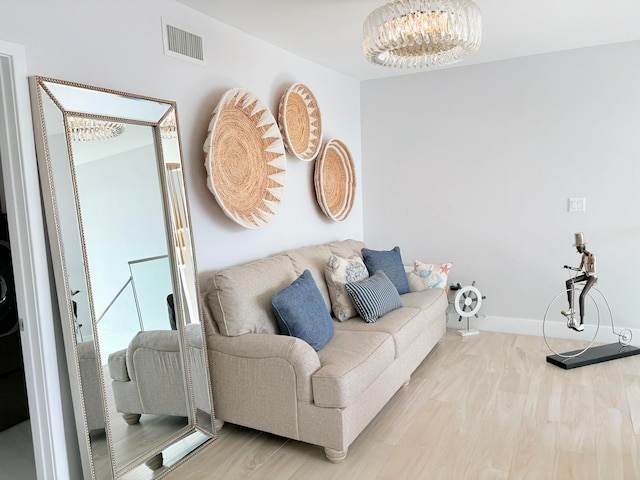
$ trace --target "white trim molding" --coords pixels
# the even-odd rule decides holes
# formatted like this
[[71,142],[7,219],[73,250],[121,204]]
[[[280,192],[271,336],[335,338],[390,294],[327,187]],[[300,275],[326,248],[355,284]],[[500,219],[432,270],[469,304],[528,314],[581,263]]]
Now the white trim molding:
[[[479,330],[535,336],[543,336],[543,323],[542,319],[521,319],[511,318],[486,316],[474,327]],[[619,341],[619,336],[613,332],[610,320],[606,322],[602,322],[596,336],[596,325],[585,325],[585,330],[579,334],[589,341],[595,337],[595,342],[600,343],[614,343]],[[576,339],[577,333],[567,327],[566,322],[558,321],[549,321],[545,327],[546,334],[548,338]],[[614,330],[618,333],[625,329],[631,331],[632,335],[631,345],[635,345],[640,344],[640,329],[616,325]]]
[[52,283],[46,244],[35,150],[27,74],[26,54],[24,46],[0,40],[0,153],[6,201],[18,309],[22,331],[21,336],[37,477],[41,480],[69,478],[82,478],[78,450],[70,447],[69,439],[75,438],[75,431],[69,431],[70,404],[64,365],[64,356],[59,355],[56,338],[60,339],[60,333],[56,327],[60,323],[52,303]]

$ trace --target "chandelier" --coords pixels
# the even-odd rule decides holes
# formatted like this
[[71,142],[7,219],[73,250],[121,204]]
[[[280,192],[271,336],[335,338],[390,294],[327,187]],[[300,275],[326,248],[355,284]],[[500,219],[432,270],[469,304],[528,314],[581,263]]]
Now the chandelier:
[[176,117],[174,113],[171,113],[160,125],[160,131],[162,139],[174,139],[178,137]]
[[441,66],[455,63],[478,50],[481,42],[481,14],[478,6],[471,0],[397,0],[376,9],[368,15],[364,23],[363,34],[363,51],[368,60],[376,65],[399,67],[420,67]]
[[78,117],[68,117],[68,128],[71,141],[76,142],[82,142],[108,139],[116,137],[122,134],[125,129],[125,125],[121,123]]

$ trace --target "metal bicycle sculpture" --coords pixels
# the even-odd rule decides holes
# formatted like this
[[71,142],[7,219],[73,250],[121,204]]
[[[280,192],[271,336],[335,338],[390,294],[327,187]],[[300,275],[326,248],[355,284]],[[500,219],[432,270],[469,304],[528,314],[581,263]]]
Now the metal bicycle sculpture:
[[[594,343],[599,331],[601,323],[601,307],[607,308],[604,314],[609,317],[613,334],[618,336],[618,342],[623,346],[628,346],[632,338],[632,333],[628,328],[616,332],[610,306],[605,296],[598,289],[593,288],[597,282],[595,255],[587,250],[582,233],[575,233],[575,245],[578,252],[582,254],[581,262],[579,267],[563,266],[570,272],[569,278],[566,282],[566,288],[553,298],[546,309],[543,321],[543,337],[548,348],[556,355],[563,358],[572,358],[580,356],[588,350]],[[584,332],[584,320],[586,312],[585,301],[588,298],[593,307],[592,311],[595,311],[596,323],[595,333],[584,349],[568,354],[562,354],[555,351],[549,343],[546,330],[547,322],[551,312],[555,312],[560,308],[560,298],[567,298],[569,308],[561,310],[561,314],[566,318],[568,328],[578,332]],[[574,299],[579,292],[579,321],[576,315]],[[595,291],[601,304],[599,307],[597,300],[590,293]]]

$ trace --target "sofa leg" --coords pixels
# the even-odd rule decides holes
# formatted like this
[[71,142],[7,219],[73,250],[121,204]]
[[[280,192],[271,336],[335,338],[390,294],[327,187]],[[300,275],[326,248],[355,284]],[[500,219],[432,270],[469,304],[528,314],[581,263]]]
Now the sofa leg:
[[329,448],[325,448],[324,450],[327,458],[330,462],[336,464],[342,462],[346,458],[347,454],[347,449],[341,451]]
[[130,425],[138,424],[141,417],[141,414],[124,413],[122,416],[126,423]]
[[148,468],[152,470],[156,470],[163,466],[163,456],[162,452],[152,457],[144,463]]
[[215,418],[213,421],[213,425],[216,432],[220,430],[224,425],[225,422],[222,420]]
[[402,388],[405,388],[409,386],[411,379],[411,377],[409,377],[409,379],[408,377],[402,385]]

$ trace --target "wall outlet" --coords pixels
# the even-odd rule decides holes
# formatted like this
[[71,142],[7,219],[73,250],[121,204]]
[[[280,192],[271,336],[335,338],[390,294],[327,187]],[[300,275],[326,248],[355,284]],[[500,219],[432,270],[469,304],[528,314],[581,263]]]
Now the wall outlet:
[[582,197],[570,197],[568,201],[568,211],[572,213],[577,212],[586,212],[586,198]]

